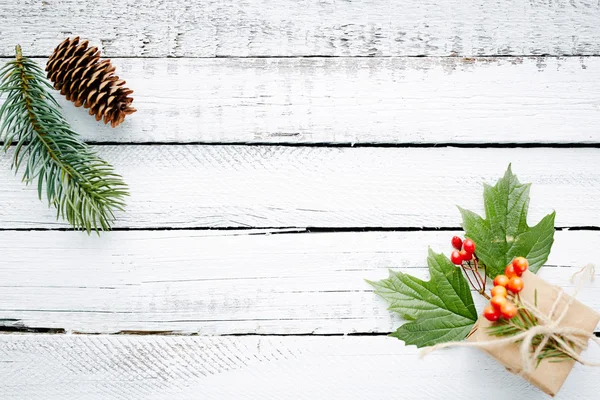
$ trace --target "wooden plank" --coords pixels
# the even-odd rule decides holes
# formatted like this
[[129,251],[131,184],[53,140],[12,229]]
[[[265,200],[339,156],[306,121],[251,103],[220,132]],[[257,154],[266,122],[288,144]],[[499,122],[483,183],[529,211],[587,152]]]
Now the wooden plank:
[[514,55],[600,55],[600,7],[597,1],[585,0],[548,2],[540,0],[524,2],[515,0],[477,1],[465,2],[458,0],[443,1],[415,0],[400,2],[384,2],[373,0],[350,2],[306,0],[293,2],[281,0],[230,1],[214,0],[191,2],[156,0],[108,0],[101,3],[72,0],[49,0],[44,2],[30,1],[0,1],[0,24],[3,28],[0,56],[12,55],[15,44],[21,43],[26,53],[45,56],[67,36],[80,35],[101,46],[107,56],[175,57],[280,56],[389,56]]
[[[600,148],[527,148],[523,149],[503,148],[353,148],[250,146],[99,146],[98,150],[101,156],[112,162],[130,185],[132,195],[128,202],[127,213],[118,214],[117,228],[243,227],[458,227],[461,221],[455,203],[482,213],[482,182],[494,183],[503,174],[510,161],[522,182],[533,182],[529,221],[534,223],[554,208],[557,212],[556,224],[560,227],[600,225]],[[9,155],[0,159],[0,226],[5,229],[66,227],[65,223],[56,221],[54,211],[37,199],[36,187],[24,185],[9,169]]]
[[[511,374],[483,353],[473,349],[451,349],[432,354],[421,360],[415,347],[405,347],[396,339],[384,337],[220,337],[21,335],[0,335],[0,371],[2,394],[4,400],[78,398],[84,400],[114,399],[118,400],[141,399],[155,400],[168,398],[176,400],[193,399],[326,399],[337,398],[362,400],[387,398],[398,395],[407,400],[449,398],[481,398],[500,400],[507,398],[504,388],[511,388],[511,398],[518,400],[542,400],[548,397],[519,377]],[[576,365],[556,400],[594,400],[600,389],[600,369]],[[588,359],[600,359],[600,350],[593,344],[584,354]]]
[[[450,252],[449,240],[455,232],[394,232],[295,234],[264,234],[270,231],[176,231],[113,232],[100,238],[73,232],[0,232],[0,252],[3,256],[0,272],[0,325],[49,328],[91,333],[112,333],[122,331],[171,331],[214,335],[255,333],[278,334],[390,332],[402,323],[387,310],[387,304],[376,296],[364,279],[377,280],[388,276],[388,268],[399,269],[427,280],[426,257],[428,245],[438,252]],[[596,260],[596,251],[600,243],[600,231],[559,231],[548,265],[539,273],[543,278],[568,290],[572,289],[571,276],[583,266]],[[582,289],[579,298],[592,307],[600,310],[600,279]],[[481,309],[485,303],[475,296]]]
[[97,122],[83,109],[76,108],[59,95],[67,118],[86,140],[126,142],[289,143],[599,143],[600,111],[600,59],[596,58],[516,58],[376,58],[229,59],[114,59],[119,73],[135,91],[135,105],[138,111],[116,130]]

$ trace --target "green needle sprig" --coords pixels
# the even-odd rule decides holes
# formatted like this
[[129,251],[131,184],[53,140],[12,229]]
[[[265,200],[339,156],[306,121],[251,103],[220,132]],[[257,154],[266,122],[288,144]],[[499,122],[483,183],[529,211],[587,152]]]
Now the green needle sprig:
[[37,179],[38,196],[41,200],[45,191],[49,204],[57,208],[57,219],[61,217],[67,220],[74,228],[90,232],[110,229],[116,210],[123,210],[125,205],[124,198],[129,195],[127,186],[110,164],[98,157],[96,153],[80,139],[78,134],[72,130],[62,115],[59,105],[49,92],[52,88],[45,78],[44,73],[38,65],[22,55],[21,48],[17,45],[15,60],[8,62],[0,71],[0,95],[7,95],[0,109],[0,138],[3,142],[3,148],[6,152],[10,147],[14,147],[11,167],[16,173],[23,168],[23,181],[28,185]]
[[[514,318],[508,319],[502,319],[497,321],[487,328],[487,332],[492,336],[503,337],[513,336],[525,332],[538,325],[538,321],[519,300],[519,296],[515,296],[513,300],[518,310],[517,314]],[[561,346],[555,339],[550,338],[546,341],[544,346],[537,358],[537,365],[543,360],[548,359],[552,362],[557,362],[572,358]],[[535,352],[538,347],[544,342],[544,334],[533,337],[531,353]],[[570,341],[560,336],[563,341],[572,345]]]

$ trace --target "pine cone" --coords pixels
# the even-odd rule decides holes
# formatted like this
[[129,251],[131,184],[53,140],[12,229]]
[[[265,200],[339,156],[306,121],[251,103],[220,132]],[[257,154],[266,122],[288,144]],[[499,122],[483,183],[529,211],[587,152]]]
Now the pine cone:
[[105,124],[109,122],[113,128],[122,123],[126,116],[137,111],[131,105],[133,98],[128,97],[133,91],[124,87],[125,81],[114,75],[115,68],[109,60],[99,61],[100,53],[97,47],[88,48],[88,41],[79,42],[79,37],[72,39],[68,38],[57,46],[47,63],[46,68],[48,78],[53,82],[55,88],[70,101],[74,102],[76,107],[83,106],[89,109],[89,115],[95,115],[97,122],[103,118]]

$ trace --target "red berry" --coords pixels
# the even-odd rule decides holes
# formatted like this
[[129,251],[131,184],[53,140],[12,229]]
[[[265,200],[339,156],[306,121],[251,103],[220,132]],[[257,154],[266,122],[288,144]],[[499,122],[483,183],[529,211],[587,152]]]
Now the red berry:
[[451,240],[452,246],[457,250],[461,250],[463,243],[462,239],[460,237],[456,236],[453,236]]
[[500,310],[503,305],[507,303],[508,299],[504,296],[497,295],[497,296],[492,297],[490,301],[490,304],[497,309]]
[[515,277],[511,278],[508,284],[508,288],[512,293],[516,294],[520,292],[524,287],[524,282],[522,281],[524,280],[519,277]]
[[511,302],[507,302],[501,307],[500,312],[503,318],[508,319],[515,317],[518,311],[516,306]]
[[528,268],[529,264],[527,259],[523,257],[517,257],[513,260],[512,264],[515,270],[518,274],[519,276]]
[[519,275],[515,270],[512,264],[511,264],[507,266],[505,270],[505,274],[509,279],[511,278]]
[[474,241],[470,239],[466,239],[463,243],[463,250],[464,250],[468,253],[473,254],[475,253],[476,245]]
[[470,261],[472,258],[472,253],[469,253],[464,250],[461,250],[459,253],[463,261]]
[[489,305],[484,308],[483,313],[484,317],[490,321],[492,322],[497,321],[500,317],[500,311],[490,305]]
[[493,282],[495,286],[502,286],[506,287],[507,286],[509,282],[509,278],[505,275],[497,275]]
[[494,286],[491,291],[491,297],[500,296],[506,297],[507,295],[507,291],[505,287],[503,286]]
[[451,262],[457,265],[462,265],[462,258],[459,252],[459,251],[456,250],[452,252],[450,258]]

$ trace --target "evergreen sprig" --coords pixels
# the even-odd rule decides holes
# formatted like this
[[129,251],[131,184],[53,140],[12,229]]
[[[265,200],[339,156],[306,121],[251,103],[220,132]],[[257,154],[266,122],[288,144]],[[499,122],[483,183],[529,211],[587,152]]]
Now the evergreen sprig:
[[16,46],[16,59],[7,63],[0,71],[0,94],[6,94],[5,102],[0,108],[0,138],[4,143],[3,148],[6,152],[10,147],[14,147],[11,167],[17,173],[24,165],[23,180],[28,184],[37,179],[38,197],[42,199],[44,188],[49,204],[57,208],[57,218],[63,217],[75,228],[90,232],[110,229],[111,224],[114,220],[114,211],[124,209],[124,197],[128,195],[127,186],[119,175],[115,173],[112,166],[97,156],[95,152],[79,138],[78,134],[72,130],[62,115],[60,107],[48,90],[52,88],[45,78],[44,73],[40,67],[28,58],[22,56],[21,47]]
[[[513,300],[518,309],[518,313],[514,318],[508,319],[502,319],[497,321],[487,328],[487,332],[491,335],[497,337],[506,337],[518,335],[538,325],[538,321],[516,296]],[[561,361],[572,358],[561,346],[554,338],[550,338],[545,343],[537,358],[537,366],[543,359],[548,359],[551,361]],[[545,335],[538,335],[533,338],[531,351],[534,352],[542,343]],[[558,336],[566,343],[573,345],[569,340],[560,335]]]

